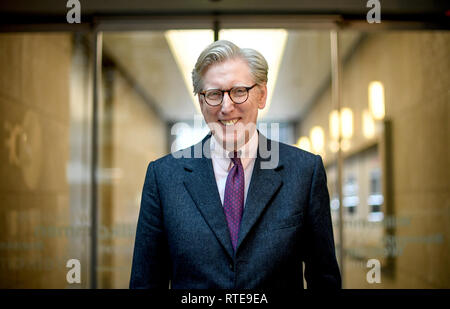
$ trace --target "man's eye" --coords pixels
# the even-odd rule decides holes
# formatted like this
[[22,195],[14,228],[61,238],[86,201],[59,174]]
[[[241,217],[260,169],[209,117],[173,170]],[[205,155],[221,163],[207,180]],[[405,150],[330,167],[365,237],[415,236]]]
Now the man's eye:
[[244,88],[236,88],[233,90],[233,94],[238,96],[242,96],[246,94],[246,89]]
[[220,98],[222,93],[219,91],[209,91],[211,92],[207,92],[206,95],[208,99],[215,99]]

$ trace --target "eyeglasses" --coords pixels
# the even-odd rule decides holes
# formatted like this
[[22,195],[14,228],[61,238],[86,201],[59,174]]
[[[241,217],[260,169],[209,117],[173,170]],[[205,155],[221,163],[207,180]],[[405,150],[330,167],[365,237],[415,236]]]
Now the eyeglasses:
[[240,86],[238,87],[234,87],[228,90],[212,89],[198,93],[204,96],[207,104],[211,106],[216,106],[220,105],[223,101],[224,93],[228,92],[230,99],[236,104],[241,104],[247,101],[249,95],[249,91],[258,84],[254,84],[253,86],[247,87]]

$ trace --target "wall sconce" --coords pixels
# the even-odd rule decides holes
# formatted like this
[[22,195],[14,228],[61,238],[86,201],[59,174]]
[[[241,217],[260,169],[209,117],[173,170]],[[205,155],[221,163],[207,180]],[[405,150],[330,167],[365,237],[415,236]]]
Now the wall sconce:
[[311,129],[310,133],[310,137],[312,145],[312,150],[317,153],[322,153],[324,148],[324,131],[320,126],[316,126]]
[[330,135],[333,140],[338,140],[339,134],[339,128],[340,126],[341,135],[343,139],[350,139],[353,134],[353,111],[349,108],[343,108],[341,111],[341,115],[339,118],[339,113],[336,109],[332,111],[329,116],[329,123]]
[[372,115],[375,120],[381,120],[384,118],[385,114],[385,106],[384,87],[382,83],[378,81],[374,81],[370,83],[369,82],[368,91],[369,108]]
[[330,135],[332,140],[338,140],[339,134],[339,114],[337,110],[334,110],[330,113],[329,118],[329,125]]
[[343,138],[345,139],[349,139],[352,137],[353,133],[353,113],[351,109],[349,108],[343,108],[341,111],[341,133]]
[[367,138],[369,139],[375,136],[375,122],[369,110],[365,109],[362,114],[363,131],[363,135]]
[[298,139],[296,146],[299,148],[309,152],[311,151],[311,144],[309,138],[305,136],[303,136]]

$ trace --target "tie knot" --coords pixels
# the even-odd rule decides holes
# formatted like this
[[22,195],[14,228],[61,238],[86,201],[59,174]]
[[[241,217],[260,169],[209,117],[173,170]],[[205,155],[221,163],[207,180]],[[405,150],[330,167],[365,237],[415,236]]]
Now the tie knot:
[[241,161],[240,157],[241,153],[241,151],[236,152],[235,150],[234,152],[230,152],[229,155],[230,158],[233,163],[233,164],[237,165],[241,165],[242,164]]
[[231,161],[236,165],[242,165],[241,160],[241,159],[237,157],[235,158],[231,158]]

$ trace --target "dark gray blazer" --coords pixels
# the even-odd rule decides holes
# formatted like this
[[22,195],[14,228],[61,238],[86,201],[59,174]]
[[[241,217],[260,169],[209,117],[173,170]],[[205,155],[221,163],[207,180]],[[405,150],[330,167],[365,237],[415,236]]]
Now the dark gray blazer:
[[[302,260],[305,264],[305,274],[308,288],[341,288],[341,279],[336,259],[325,170],[320,157],[285,144],[272,141],[259,134],[259,147],[241,223],[236,253],[233,251],[225,216],[216,184],[212,163],[209,154],[210,133],[197,145],[183,151],[190,154],[191,158],[178,158],[181,152],[170,154],[149,164],[144,185],[136,235],[130,283],[130,288],[168,288],[170,280],[173,289],[198,289],[209,288],[218,289],[249,288],[253,289],[278,288],[303,289]],[[263,162],[268,162],[267,151],[262,157],[263,149],[278,151],[279,163],[272,168],[261,168]],[[194,149],[205,149],[201,158],[193,158]]]

